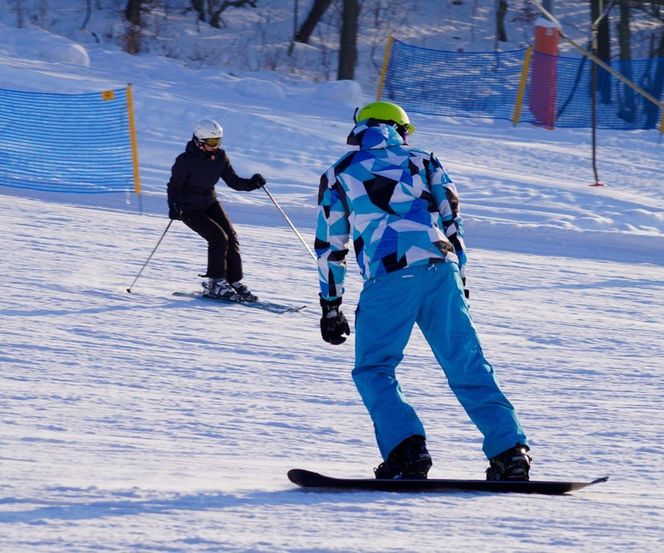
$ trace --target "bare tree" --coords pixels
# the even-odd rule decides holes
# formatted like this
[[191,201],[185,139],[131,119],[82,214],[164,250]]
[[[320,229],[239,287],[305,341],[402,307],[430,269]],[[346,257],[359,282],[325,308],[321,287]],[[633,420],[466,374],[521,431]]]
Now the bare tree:
[[231,7],[241,7],[248,6],[256,9],[257,0],[225,0],[221,2],[218,0],[191,0],[192,7],[196,10],[199,15],[199,20],[204,21],[216,28],[220,28],[225,25],[220,15],[227,9]]
[[[611,55],[610,48],[610,31],[608,13],[599,23],[597,30],[597,42],[595,55],[608,64],[610,64]],[[611,84],[609,72],[601,68],[597,68],[597,73],[596,90],[600,92],[602,103],[611,104]],[[597,19],[602,15],[600,8],[604,3],[600,0],[591,0],[591,24],[594,24]]]
[[82,24],[81,25],[80,30],[85,30],[86,27],[91,17],[92,11],[92,0],[86,0],[86,12],[84,20]]
[[127,0],[127,2],[124,13],[128,25],[124,35],[125,49],[129,54],[136,54],[140,52],[141,48],[140,44],[141,26],[141,11],[144,0]]
[[332,3],[332,0],[315,0],[307,17],[302,25],[295,35],[294,41],[297,42],[308,44],[312,34],[316,26],[327,10]]
[[[658,29],[653,32],[650,37],[649,53],[648,56],[651,63],[655,63],[654,74],[650,79],[649,88],[650,93],[657,98],[661,98],[664,90],[664,25],[660,25]],[[633,9],[640,9],[644,11],[651,17],[663,23],[664,23],[664,0],[654,0],[646,1],[643,0],[634,2]],[[659,111],[655,105],[651,103],[647,103],[645,107],[646,115],[646,121],[645,128],[653,128],[657,126],[660,116]]]
[[[654,33],[651,38],[651,51],[650,58],[656,61],[656,65],[654,73],[654,77],[649,91],[657,98],[661,98],[664,90],[664,31],[661,31],[659,38],[658,45],[655,45],[656,41]],[[654,104],[650,103],[646,106],[647,121],[645,128],[652,128],[656,127],[658,118],[658,111]]]
[[358,57],[357,48],[357,39],[360,8],[359,0],[343,0],[342,24],[341,28],[340,43],[339,60],[337,80],[353,80]]
[[631,34],[630,23],[631,19],[630,0],[619,0],[619,5],[620,17],[617,26],[619,54],[621,60],[631,60]]
[[124,13],[126,20],[133,25],[140,26],[141,22],[140,17],[143,0],[127,0],[127,2]]
[[496,32],[497,40],[503,42],[507,42],[508,39],[505,27],[505,17],[507,13],[508,7],[507,0],[497,0],[496,21]]
[[[631,31],[630,27],[631,13],[629,0],[619,0],[619,6],[620,16],[617,28],[621,71],[622,75],[632,81],[633,79],[631,59]],[[620,104],[618,115],[626,121],[632,123],[635,119],[636,113],[635,94],[631,87],[622,86],[623,97],[619,98]]]

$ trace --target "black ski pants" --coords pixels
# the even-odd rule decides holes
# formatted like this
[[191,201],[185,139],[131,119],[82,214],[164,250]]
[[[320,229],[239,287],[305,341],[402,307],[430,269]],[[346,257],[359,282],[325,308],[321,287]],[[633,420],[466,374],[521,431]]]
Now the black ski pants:
[[183,222],[207,241],[208,245],[208,263],[206,276],[210,278],[224,278],[231,283],[241,280],[243,276],[238,238],[231,221],[218,201],[204,210],[195,210],[185,212],[182,217]]

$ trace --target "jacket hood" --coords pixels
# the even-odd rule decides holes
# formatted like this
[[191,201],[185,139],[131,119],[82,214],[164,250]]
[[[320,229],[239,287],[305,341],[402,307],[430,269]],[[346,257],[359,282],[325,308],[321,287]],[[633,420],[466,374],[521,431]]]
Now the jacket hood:
[[347,139],[347,144],[355,146],[359,146],[361,150],[372,149],[378,149],[406,144],[404,140],[393,126],[383,123],[376,123],[369,125],[366,120],[357,124],[352,130]]

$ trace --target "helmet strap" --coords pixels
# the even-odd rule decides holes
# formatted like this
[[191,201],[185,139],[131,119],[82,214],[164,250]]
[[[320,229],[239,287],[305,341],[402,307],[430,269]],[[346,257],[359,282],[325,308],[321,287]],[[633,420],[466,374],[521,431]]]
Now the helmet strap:
[[408,134],[407,127],[404,125],[394,124],[394,126],[398,133],[402,138],[405,142],[407,142]]

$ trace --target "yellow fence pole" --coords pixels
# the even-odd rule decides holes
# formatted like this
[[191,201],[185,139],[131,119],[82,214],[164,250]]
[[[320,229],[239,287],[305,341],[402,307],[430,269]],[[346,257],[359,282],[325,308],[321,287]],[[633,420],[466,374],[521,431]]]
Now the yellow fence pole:
[[376,101],[380,101],[382,94],[385,79],[387,70],[389,63],[393,41],[392,35],[388,35],[387,41],[385,49],[384,59],[379,80],[376,96]]
[[524,60],[521,73],[520,82],[513,114],[512,121],[513,125],[516,126],[520,119],[523,100],[525,94],[525,90],[527,82],[527,78],[532,55],[533,47],[528,47],[524,56]]
[[133,165],[134,185],[136,194],[140,194],[140,179],[139,172],[138,151],[134,116],[133,101],[133,97],[131,84],[128,84],[126,89],[127,107],[129,126]]

